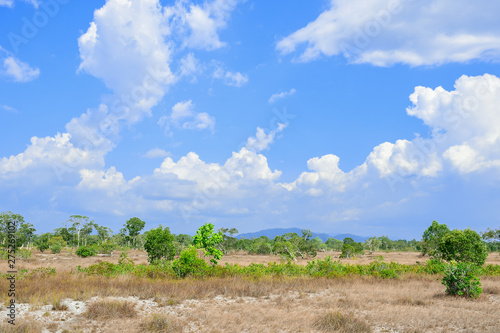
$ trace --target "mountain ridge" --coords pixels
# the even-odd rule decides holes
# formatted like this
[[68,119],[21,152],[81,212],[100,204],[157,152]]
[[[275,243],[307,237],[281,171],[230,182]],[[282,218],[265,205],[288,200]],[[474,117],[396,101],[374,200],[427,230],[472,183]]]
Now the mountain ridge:
[[[299,236],[302,235],[302,231],[305,228],[274,228],[270,229],[264,229],[256,232],[248,233],[244,233],[236,235],[235,237],[240,239],[243,238],[247,239],[254,238],[258,238],[264,236],[274,239],[276,236],[285,234],[286,233],[297,233]],[[333,234],[320,233],[312,232],[313,238],[319,237],[323,242],[326,242],[328,238],[332,238],[337,239],[342,241],[344,238],[348,237],[352,238],[355,242],[364,242],[370,237],[365,237],[352,234],[348,233],[344,233],[332,235]]]

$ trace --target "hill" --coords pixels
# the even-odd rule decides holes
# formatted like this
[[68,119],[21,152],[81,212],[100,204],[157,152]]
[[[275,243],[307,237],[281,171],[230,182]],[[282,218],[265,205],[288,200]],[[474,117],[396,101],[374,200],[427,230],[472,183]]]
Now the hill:
[[[246,233],[240,234],[235,237],[240,238],[244,238],[248,239],[252,238],[258,238],[264,236],[274,239],[276,236],[285,234],[286,233],[297,233],[298,235],[302,235],[302,228],[276,228],[272,229],[266,229],[251,233]],[[343,234],[331,235],[324,233],[318,233],[312,232],[313,238],[319,237],[324,243],[328,238],[332,238],[342,240],[347,237],[351,238],[357,242],[364,242],[369,237],[364,237],[347,233]]]

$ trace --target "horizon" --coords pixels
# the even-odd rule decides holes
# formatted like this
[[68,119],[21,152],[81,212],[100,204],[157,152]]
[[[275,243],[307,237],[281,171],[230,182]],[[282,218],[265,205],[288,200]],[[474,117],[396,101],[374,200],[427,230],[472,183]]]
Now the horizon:
[[0,0],[0,124],[0,212],[13,211],[35,226],[37,233],[57,229],[73,214],[84,215],[116,232],[133,215],[147,222],[148,230],[162,224],[176,234],[191,233],[208,221],[218,228],[235,227],[242,233],[297,226],[327,234],[348,233],[365,237],[385,235],[392,239],[421,239],[422,232],[435,220],[453,229],[473,228],[479,232],[500,227],[500,23],[492,13],[500,12],[500,3],[471,3],[465,0],[383,1],[374,3],[368,0],[291,2],[282,0],[264,3],[242,0],[126,0],[69,1],[65,0]]

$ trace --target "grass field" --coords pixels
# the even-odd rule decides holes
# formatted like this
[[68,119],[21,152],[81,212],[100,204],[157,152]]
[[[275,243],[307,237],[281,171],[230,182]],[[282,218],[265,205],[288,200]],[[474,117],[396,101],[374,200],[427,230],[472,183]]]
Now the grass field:
[[[363,276],[339,278],[281,277],[245,278],[241,277],[173,280],[145,278],[127,275],[112,278],[71,273],[77,265],[86,266],[105,260],[117,262],[119,255],[109,258],[82,258],[66,253],[56,255],[35,253],[32,259],[18,261],[18,269],[50,266],[56,268],[57,274],[35,274],[29,278],[18,280],[16,285],[18,308],[16,329],[3,323],[1,332],[212,332],[494,332],[500,331],[500,276],[481,277],[484,292],[479,299],[469,300],[446,296],[437,275],[405,275],[398,279],[384,279]],[[408,264],[427,260],[416,253],[377,253],[349,262],[370,263],[376,256],[383,255],[385,260]],[[222,262],[245,264],[252,262],[280,261],[276,256],[251,256],[239,253],[227,256]],[[129,256],[137,263],[146,263],[146,252],[130,251]],[[500,254],[494,253],[489,256],[488,263],[499,264]],[[5,292],[1,315],[5,318],[7,296]],[[0,290],[8,290],[7,281],[1,280]],[[6,271],[5,263],[1,262],[1,273]]]

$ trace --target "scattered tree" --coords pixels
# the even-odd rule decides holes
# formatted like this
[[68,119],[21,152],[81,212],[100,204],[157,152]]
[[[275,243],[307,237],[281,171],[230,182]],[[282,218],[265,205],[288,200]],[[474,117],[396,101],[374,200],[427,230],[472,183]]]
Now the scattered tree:
[[160,260],[164,258],[168,260],[173,260],[175,255],[174,236],[170,232],[169,228],[167,227],[164,228],[160,225],[157,229],[152,229],[146,233],[144,248],[148,254],[148,260],[151,264],[155,264]]
[[135,250],[136,246],[136,242],[137,236],[138,236],[145,226],[145,222],[140,219],[136,217],[134,217],[130,219],[124,224],[124,228],[127,233],[128,231],[128,240],[132,240],[132,245]]
[[431,225],[424,232],[422,238],[422,256],[427,254],[432,257],[437,258],[441,257],[441,254],[438,248],[442,238],[451,231],[446,224],[440,224],[436,221],[433,221]]
[[205,256],[212,256],[211,260],[212,264],[217,265],[218,261],[222,258],[223,252],[217,248],[218,244],[223,241],[223,237],[221,232],[215,233],[214,230],[214,225],[210,223],[206,223],[198,229],[196,233],[193,237],[193,243],[195,247],[203,249]]
[[466,262],[473,263],[479,266],[484,264],[488,254],[486,247],[478,233],[470,229],[460,230],[456,229],[447,233],[442,237],[438,246],[438,250],[444,260],[449,261]]

